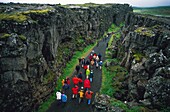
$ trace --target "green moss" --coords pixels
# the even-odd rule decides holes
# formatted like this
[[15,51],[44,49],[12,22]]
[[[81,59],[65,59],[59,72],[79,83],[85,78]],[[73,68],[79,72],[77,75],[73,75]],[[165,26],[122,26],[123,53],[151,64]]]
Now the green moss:
[[18,22],[22,22],[27,20],[27,16],[20,13],[15,13],[17,14],[0,14],[0,20],[10,20]]
[[26,37],[23,35],[19,35],[19,38],[24,41],[26,40]]
[[51,12],[52,8],[46,8],[48,9],[36,10],[31,10],[23,12],[15,13],[8,14],[4,13],[0,14],[0,20],[10,20],[15,21],[20,23],[25,21],[29,18],[31,17],[27,16],[27,14],[32,14],[30,13],[37,14],[47,14],[50,10]]
[[27,14],[25,15],[30,14],[45,14],[49,13],[52,9],[50,8],[48,9],[36,10],[31,10],[23,12],[23,14]]
[[4,39],[10,37],[12,35],[10,34],[4,33],[6,34],[1,34],[0,37],[0,39]]
[[136,53],[133,55],[134,59],[138,62],[141,61],[144,56],[142,53]]
[[135,32],[145,36],[151,37],[155,36],[155,35],[151,28],[142,27],[138,27],[135,31]]

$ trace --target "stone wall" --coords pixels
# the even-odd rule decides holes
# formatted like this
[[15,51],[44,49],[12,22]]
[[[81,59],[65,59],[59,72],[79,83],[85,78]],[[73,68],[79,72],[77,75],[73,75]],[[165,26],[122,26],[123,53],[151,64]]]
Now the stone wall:
[[[53,93],[56,85],[56,81],[61,74],[62,74],[62,70],[65,66],[67,61],[70,60],[75,51],[88,45],[95,42],[99,38],[100,38],[113,22],[117,24],[123,21],[127,12],[132,11],[132,8],[127,5],[111,4],[94,7],[73,7],[69,6],[65,8],[61,6],[54,5],[16,4],[10,5],[5,5],[1,8],[1,12],[5,13],[14,14],[12,16],[0,19],[0,94],[0,109],[2,112],[13,111],[30,111],[37,108],[44,101]],[[26,20],[21,21],[26,16]],[[29,12],[28,10],[35,10]],[[83,40],[80,42],[79,40]]]
[[121,94],[122,98],[129,102],[136,102],[144,105],[150,108],[155,108],[159,109],[164,108],[170,106],[170,95],[169,97],[170,91],[170,36],[170,20],[165,18],[156,17],[145,15],[141,15],[132,13],[128,13],[126,17],[124,29],[123,27],[122,31],[122,35],[121,39],[117,42],[118,44],[118,53],[117,57],[122,59],[120,65],[121,65],[127,68],[129,72],[128,75],[123,82],[127,94]]

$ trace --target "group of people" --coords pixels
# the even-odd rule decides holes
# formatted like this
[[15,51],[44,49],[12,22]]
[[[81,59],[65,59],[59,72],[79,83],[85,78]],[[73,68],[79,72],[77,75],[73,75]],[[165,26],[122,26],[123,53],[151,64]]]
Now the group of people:
[[[101,70],[102,62],[102,55],[100,53],[98,54],[94,52],[94,50],[93,49],[90,55],[87,59],[83,58],[79,58],[79,64],[75,67],[76,73],[76,74],[72,79],[72,81],[74,85],[71,89],[72,93],[72,99],[77,99],[78,97],[78,102],[81,103],[85,97],[86,100],[87,98],[87,103],[88,105],[91,104],[91,100],[93,93],[94,92],[90,90],[91,86],[91,84],[93,81],[94,72],[94,68],[96,68],[97,70],[98,66]],[[67,101],[67,95],[65,93],[70,87],[70,79],[71,78],[67,77],[66,78],[62,80],[62,92],[58,90],[56,94],[58,102],[63,102],[65,104]],[[82,66],[84,72],[80,71],[80,70]],[[83,77],[85,77],[84,79],[83,81]]]

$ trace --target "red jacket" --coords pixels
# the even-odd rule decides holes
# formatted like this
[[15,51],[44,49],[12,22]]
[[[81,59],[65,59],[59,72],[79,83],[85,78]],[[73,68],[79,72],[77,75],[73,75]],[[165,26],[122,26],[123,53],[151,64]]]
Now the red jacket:
[[89,79],[85,79],[84,82],[84,88],[90,88],[90,80]]
[[72,93],[74,94],[78,94],[78,91],[79,87],[77,86],[72,88]]
[[85,65],[82,67],[86,70],[87,69],[87,65]]
[[82,80],[81,79],[77,77],[73,77],[72,80],[75,85],[76,85],[80,82],[82,82]]
[[91,99],[92,97],[93,92],[91,90],[89,94],[88,92],[90,91],[86,91],[85,95],[86,99]]
[[90,62],[92,60],[93,56],[91,54],[89,57]]
[[70,79],[67,79],[67,84],[70,85]]

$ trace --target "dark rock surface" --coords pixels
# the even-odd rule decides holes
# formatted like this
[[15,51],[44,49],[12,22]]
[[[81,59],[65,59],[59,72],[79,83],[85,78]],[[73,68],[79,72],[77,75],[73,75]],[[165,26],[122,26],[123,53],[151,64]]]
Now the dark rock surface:
[[107,95],[101,94],[96,94],[95,97],[94,104],[94,108],[93,112],[126,112],[124,110],[118,107],[115,107],[111,106],[110,102],[111,103],[110,99],[111,101],[111,97]]
[[170,20],[165,18],[161,18],[144,15],[140,15],[132,13],[128,13],[126,17],[125,25],[122,30],[122,36],[118,43],[118,55],[117,57],[122,59],[121,63],[120,64],[128,69],[128,78],[123,81],[127,84],[124,85],[128,85],[128,89],[127,87],[128,92],[127,96],[122,96],[121,100],[122,99],[126,99],[126,101],[134,101],[139,103],[140,102],[149,107],[158,109],[170,106],[170,76],[169,78],[170,72],[170,53],[169,55],[170,49]]
[[[75,50],[83,49],[83,47],[95,42],[98,37],[99,39],[114,21],[117,25],[118,24],[123,21],[127,12],[132,11],[132,8],[125,4],[126,5],[113,4],[103,5],[96,7],[91,7],[81,8],[71,7],[65,8],[59,5],[23,4],[0,4],[1,6],[0,11],[7,15],[7,17],[3,18],[5,15],[1,15],[0,22],[0,94],[0,109],[2,112],[17,111],[15,112],[26,111],[30,111],[36,109],[38,106],[40,104],[47,99],[54,90],[56,83],[57,78],[62,74],[62,70],[65,66],[67,61],[70,60]],[[83,41],[79,41],[80,38]]]

